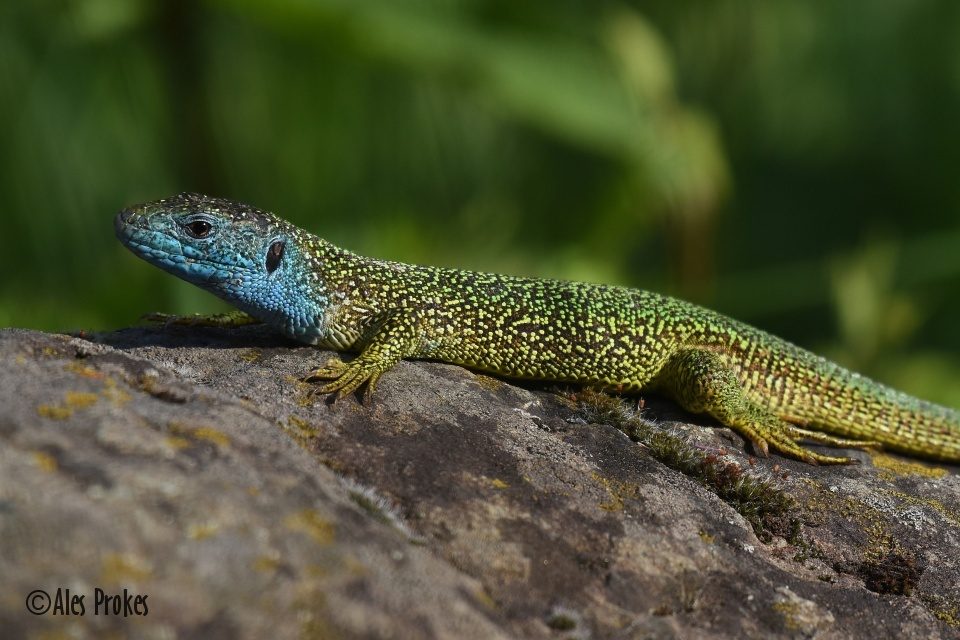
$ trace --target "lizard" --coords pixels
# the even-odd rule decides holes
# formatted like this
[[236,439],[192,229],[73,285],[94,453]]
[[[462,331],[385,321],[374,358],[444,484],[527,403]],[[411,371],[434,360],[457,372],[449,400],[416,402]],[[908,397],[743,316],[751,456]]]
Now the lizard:
[[894,390],[771,334],[692,303],[647,291],[617,286],[531,278],[409,264],[365,257],[337,246],[266,211],[227,199],[185,193],[124,209],[114,217],[116,237],[137,256],[224,299],[241,311],[239,323],[260,321],[303,343],[359,355],[346,362],[335,358],[307,373],[303,380],[320,384],[316,392],[341,397],[364,387],[365,396],[371,395],[382,375],[403,359],[426,359],[447,362],[509,378],[577,384],[625,393],[656,392],[673,399],[686,411],[707,414],[744,437],[759,455],[767,456],[770,449],[810,464],[856,463],[854,458],[816,452],[800,443],[805,440],[836,447],[878,447],[943,462],[960,462],[960,412]]

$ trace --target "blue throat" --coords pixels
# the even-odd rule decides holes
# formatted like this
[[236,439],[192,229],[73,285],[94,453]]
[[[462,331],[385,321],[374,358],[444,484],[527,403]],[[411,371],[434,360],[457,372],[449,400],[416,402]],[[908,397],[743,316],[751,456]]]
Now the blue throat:
[[[198,212],[194,196],[177,196],[184,205],[179,209],[144,205],[123,211],[114,219],[117,238],[138,257],[212,293],[252,316],[283,331],[292,338],[309,343],[322,342],[326,336],[325,318],[330,302],[326,285],[315,270],[311,270],[300,244],[323,242],[318,239],[304,237],[304,232],[269,214],[252,210],[248,216],[240,215],[234,220],[225,220]],[[209,199],[201,203],[209,210]]]

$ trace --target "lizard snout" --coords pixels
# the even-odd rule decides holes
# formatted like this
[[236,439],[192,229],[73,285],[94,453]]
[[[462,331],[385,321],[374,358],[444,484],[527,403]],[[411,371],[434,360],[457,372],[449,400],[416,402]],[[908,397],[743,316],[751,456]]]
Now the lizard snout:
[[115,232],[121,233],[125,228],[136,225],[142,218],[141,214],[132,208],[128,208],[119,212],[114,219],[114,224]]

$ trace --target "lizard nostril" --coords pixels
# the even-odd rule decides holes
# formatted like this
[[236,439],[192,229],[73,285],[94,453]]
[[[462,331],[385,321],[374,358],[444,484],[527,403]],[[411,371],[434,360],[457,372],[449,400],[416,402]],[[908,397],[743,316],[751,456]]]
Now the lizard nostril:
[[127,211],[123,211],[115,216],[114,220],[114,224],[115,232],[119,234],[127,223]]
[[138,223],[141,217],[135,210],[129,209],[124,209],[115,216],[114,221],[114,225],[115,233],[120,234],[130,233],[129,227]]
[[127,223],[131,223],[135,221],[138,215],[131,209],[125,209],[118,214],[118,218],[120,222]]

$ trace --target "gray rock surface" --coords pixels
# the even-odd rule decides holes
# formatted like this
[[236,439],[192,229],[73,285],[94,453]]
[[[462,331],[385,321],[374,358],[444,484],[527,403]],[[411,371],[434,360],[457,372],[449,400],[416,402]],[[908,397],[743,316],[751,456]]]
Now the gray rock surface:
[[[292,344],[261,326],[227,330],[167,326],[77,337],[18,330],[0,330],[0,635],[5,638],[881,638],[960,638],[960,479],[957,470],[875,453],[854,452],[865,464],[847,467],[814,467],[777,457],[753,460],[735,434],[650,397],[642,415],[673,436],[665,445],[635,443],[615,426],[592,423],[582,404],[596,401],[545,385],[518,386],[443,363],[404,362],[383,378],[371,402],[353,396],[331,403],[298,379],[332,355]],[[26,596],[38,588],[54,595],[84,595],[84,615],[31,615]],[[147,616],[98,615],[93,606],[97,588],[108,594],[146,595]],[[759,502],[777,499],[781,508],[755,514],[744,507],[744,495],[759,486]],[[664,464],[679,441],[686,465]],[[714,470],[697,479],[697,464]]]

